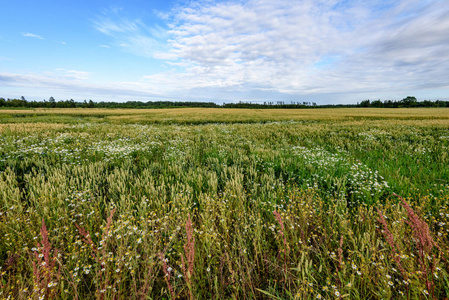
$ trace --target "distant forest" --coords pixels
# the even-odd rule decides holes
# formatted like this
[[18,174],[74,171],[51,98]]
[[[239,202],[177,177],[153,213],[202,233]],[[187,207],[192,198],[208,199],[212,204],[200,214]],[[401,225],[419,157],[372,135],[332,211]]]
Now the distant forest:
[[292,101],[289,103],[282,101],[258,103],[245,102],[231,103],[227,103],[220,105],[213,102],[198,102],[176,101],[153,101],[143,102],[139,101],[115,102],[95,102],[91,100],[82,102],[77,102],[73,99],[67,100],[62,100],[56,101],[52,96],[48,100],[38,101],[31,101],[22,96],[20,99],[0,98],[0,107],[17,108],[134,108],[138,109],[149,108],[168,108],[191,107],[235,108],[247,108],[270,109],[276,108],[291,109],[319,108],[346,107],[365,107],[388,108],[413,107],[449,107],[449,101],[438,100],[434,101],[427,100],[421,101],[417,101],[416,97],[409,96],[399,101],[393,100],[387,100],[383,101],[379,100],[365,100],[355,104],[334,104],[318,105],[313,102],[298,102]]

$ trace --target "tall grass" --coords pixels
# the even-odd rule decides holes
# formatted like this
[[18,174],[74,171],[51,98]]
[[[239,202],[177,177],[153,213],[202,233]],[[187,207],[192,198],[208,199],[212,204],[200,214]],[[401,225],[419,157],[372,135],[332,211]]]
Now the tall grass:
[[[357,112],[358,120],[348,119],[349,110],[341,113],[344,117],[309,115],[312,120],[278,121],[279,116],[272,115],[274,122],[231,123],[242,119],[240,112],[227,124],[186,125],[181,114],[179,124],[127,124],[136,121],[124,118],[122,123],[103,112],[105,121],[115,123],[80,122],[1,125],[0,176],[0,299],[56,298],[67,299],[336,299],[444,299],[449,293],[448,269],[449,241],[449,175],[447,149],[449,142],[448,120],[444,114],[434,114],[435,119],[416,110],[414,118],[427,119],[417,124],[396,115],[392,119],[376,120],[370,117],[378,111]],[[163,114],[179,113],[183,110],[169,110]]]

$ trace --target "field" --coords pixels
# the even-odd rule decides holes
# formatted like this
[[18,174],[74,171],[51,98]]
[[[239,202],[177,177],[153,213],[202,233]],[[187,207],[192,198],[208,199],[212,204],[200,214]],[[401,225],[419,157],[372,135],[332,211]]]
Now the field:
[[449,109],[319,109],[285,110],[203,109],[187,108],[151,110],[71,109],[0,110],[0,299],[343,299],[445,299],[449,294]]

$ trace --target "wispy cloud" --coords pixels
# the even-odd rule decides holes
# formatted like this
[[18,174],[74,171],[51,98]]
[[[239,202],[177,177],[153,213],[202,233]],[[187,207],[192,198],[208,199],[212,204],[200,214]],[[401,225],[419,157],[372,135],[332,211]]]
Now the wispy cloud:
[[129,18],[123,15],[124,13],[122,9],[118,8],[113,8],[104,11],[102,15],[98,16],[93,22],[95,28],[100,32],[112,38],[114,44],[120,46],[124,50],[139,56],[149,57],[153,57],[158,53],[166,50],[167,31],[158,25],[150,26],[144,23],[141,19],[135,18]]
[[76,70],[68,70],[64,68],[58,68],[52,71],[48,71],[44,72],[44,76],[46,76],[50,78],[59,78],[63,79],[81,81],[89,79],[92,75],[91,72]]
[[449,5],[447,1],[412,0],[371,2],[365,1],[304,0],[300,1],[278,0],[249,0],[229,2],[198,1],[176,6],[171,12],[160,14],[167,23],[168,31],[161,27],[149,27],[139,19],[130,19],[123,16],[122,11],[116,10],[96,20],[96,29],[112,37],[123,47],[137,54],[165,60],[171,68],[168,72],[145,76],[141,82],[158,91],[172,94],[226,89],[230,93],[228,97],[245,90],[266,91],[295,95],[333,93],[365,93],[448,87],[449,50]]
[[[5,87],[16,88],[23,88],[40,90],[44,90],[50,94],[57,95],[55,94],[70,95],[65,97],[75,97],[75,95],[87,98],[98,98],[106,100],[111,99],[116,100],[121,98],[125,99],[128,97],[156,97],[163,98],[159,95],[154,93],[137,83],[130,83],[122,82],[98,84],[90,82],[87,78],[85,72],[70,70],[59,69],[45,74],[20,74],[0,72],[0,85]],[[62,77],[61,74],[67,74]]]
[[81,80],[85,80],[90,78],[91,76],[91,72],[72,70],[66,70],[65,73],[66,73],[64,77],[70,79]]
[[[110,39],[99,46],[104,48],[115,47],[138,56],[162,60],[167,71],[157,73],[151,69],[155,61],[150,61],[147,75],[135,82],[108,83],[97,85],[90,82],[91,74],[83,71],[66,70],[40,75],[1,74],[0,80],[14,86],[29,84],[36,87],[55,88],[67,91],[83,91],[95,93],[139,95],[157,97],[166,96],[192,99],[201,97],[218,100],[267,98],[276,99],[326,97],[330,99],[364,99],[378,95],[408,95],[414,91],[449,89],[449,2],[445,0],[384,0],[378,1],[356,0],[339,1],[335,0],[238,0],[228,1],[201,0],[197,1],[180,1],[170,12],[159,12],[160,21],[158,25],[128,14],[124,9],[114,8],[103,11],[92,23],[95,29]],[[25,37],[44,38],[31,33],[23,33]]]
[[26,37],[30,37],[39,39],[43,40],[45,39],[41,36],[36,34],[30,33],[22,33],[22,36]]
[[434,87],[448,87],[449,50],[449,3],[445,1],[385,1],[377,2],[357,1],[307,0],[299,1],[277,0],[250,0],[218,3],[211,1],[196,3],[174,10],[170,20],[171,50],[158,56],[177,60],[183,68],[163,74],[156,74],[146,77],[148,83],[157,82],[157,86],[178,91],[193,88],[227,87],[230,91],[245,88],[272,90],[289,94],[303,94],[382,91]]

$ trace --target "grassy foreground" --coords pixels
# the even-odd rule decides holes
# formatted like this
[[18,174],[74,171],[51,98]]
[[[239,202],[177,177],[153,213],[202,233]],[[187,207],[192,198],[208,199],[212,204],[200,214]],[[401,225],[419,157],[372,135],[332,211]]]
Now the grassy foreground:
[[449,295],[449,155],[449,109],[348,109],[272,110],[188,109],[159,110],[46,109],[0,110],[0,299],[387,299],[443,299]]

